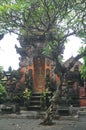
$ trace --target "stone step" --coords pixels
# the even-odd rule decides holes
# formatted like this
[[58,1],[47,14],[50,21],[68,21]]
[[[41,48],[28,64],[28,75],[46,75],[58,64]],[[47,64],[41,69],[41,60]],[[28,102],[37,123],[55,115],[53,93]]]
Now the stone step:
[[29,111],[37,111],[41,110],[41,106],[37,105],[30,105],[28,108]]
[[69,108],[68,107],[60,106],[59,108],[58,106],[57,113],[61,116],[68,116],[69,114]]
[[28,110],[34,111],[34,110],[38,111],[36,110],[41,110],[41,93],[33,93],[30,99],[30,103],[28,107]]
[[32,95],[30,99],[33,100],[39,100],[40,101],[41,96],[34,96]]
[[39,100],[31,100],[30,103],[30,105],[40,105],[41,104]]
[[[44,107],[41,101],[42,95],[42,93],[33,93],[31,96],[29,105],[28,106],[28,110],[38,110],[45,109],[42,107]],[[49,96],[51,96],[51,92],[50,92],[46,94],[47,98]],[[46,105],[48,105],[47,103]]]
[[33,93],[32,96],[41,96],[41,93]]

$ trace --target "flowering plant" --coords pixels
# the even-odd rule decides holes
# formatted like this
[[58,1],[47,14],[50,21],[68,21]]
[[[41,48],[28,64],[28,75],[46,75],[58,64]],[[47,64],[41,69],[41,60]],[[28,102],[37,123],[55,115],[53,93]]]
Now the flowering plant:
[[32,93],[30,89],[26,88],[24,92],[23,91],[23,95],[24,99],[29,99],[31,95],[31,93]]

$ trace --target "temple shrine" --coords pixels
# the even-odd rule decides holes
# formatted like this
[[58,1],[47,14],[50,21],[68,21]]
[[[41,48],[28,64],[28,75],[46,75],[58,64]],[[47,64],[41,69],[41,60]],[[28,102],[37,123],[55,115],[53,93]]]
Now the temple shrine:
[[[19,68],[14,75],[11,69],[10,69],[8,73],[5,74],[6,78],[7,76],[6,84],[6,88],[8,92],[9,97],[11,96],[12,101],[10,102],[14,102],[14,101],[20,104],[20,106],[27,104],[26,106],[28,109],[29,110],[46,110],[50,105],[50,101],[48,100],[53,98],[52,97],[54,93],[56,90],[60,90],[60,94],[59,103],[57,103],[63,107],[67,105],[67,107],[71,105],[75,106],[73,107],[86,106],[86,84],[81,80],[80,71],[82,64],[81,62],[77,61],[74,66],[65,76],[62,84],[60,89],[58,88],[60,80],[58,76],[54,73],[56,65],[55,62],[51,59],[47,57],[43,54],[43,49],[45,48],[46,44],[43,39],[40,39],[40,37],[36,37],[35,39],[33,38],[30,39],[30,41],[28,41],[28,45],[21,37],[20,39],[20,43],[21,47],[17,47],[15,44],[15,47],[17,52],[20,56]],[[28,90],[29,89],[31,93],[29,96],[29,99],[23,97],[24,92]],[[68,64],[70,64],[73,59],[73,57],[72,57],[66,61],[66,62],[62,64],[67,68]],[[15,96],[18,99],[16,100],[15,101]],[[16,79],[16,80],[13,79],[17,78]],[[18,72],[18,76],[17,74]],[[22,96],[21,94],[22,92]]]
[[[46,44],[42,37],[41,36],[38,36],[34,37],[30,37],[28,41],[28,45],[24,40],[20,38],[20,43],[21,47],[20,48],[15,45],[16,50],[19,55],[20,53],[20,62],[19,64],[20,68],[20,72],[24,73],[20,80],[23,84],[23,82],[25,83],[26,81],[26,86],[34,93],[42,93],[46,91],[47,88],[48,92],[51,91],[51,92],[55,91],[56,87],[55,89],[56,86],[59,82],[59,78],[54,72],[55,67],[55,63],[50,59],[44,56],[43,53],[43,49],[45,48]],[[75,93],[75,97],[77,97],[78,105],[85,106],[86,106],[86,103],[85,94],[83,98],[82,94],[83,95],[85,91],[85,87],[84,89],[81,84],[78,84],[78,88],[76,85],[76,81],[73,85],[72,83],[72,87],[73,88],[69,87],[69,91],[72,91],[72,89]],[[80,68],[82,64],[78,61],[75,65],[71,70],[71,75],[74,70],[75,66],[79,65],[78,66],[80,72]],[[64,63],[65,66],[67,66],[73,58],[72,56],[69,60]],[[76,73],[75,80],[77,75],[78,77],[79,75],[79,73]],[[52,79],[53,81],[53,85],[51,85]],[[64,88],[65,87],[61,88],[64,89]],[[72,100],[75,101],[75,99]],[[84,92],[81,91],[83,90]],[[72,94],[74,94],[73,92]],[[76,102],[75,104],[77,104]],[[70,75],[69,76],[70,78]]]
[[[50,82],[51,78],[52,79],[56,82],[60,81],[58,76],[54,74],[55,63],[51,60],[47,58],[42,54],[43,50],[43,48],[44,48],[46,44],[42,41],[43,40],[38,38],[40,37],[36,37],[36,39],[33,38],[33,39],[34,40],[30,39],[31,44],[35,44],[33,46],[25,44],[21,39],[20,42],[21,48],[18,48],[15,44],[15,46],[17,53],[19,53],[21,57],[20,56],[20,61],[19,65],[20,67],[20,71],[23,72],[23,77],[21,78],[21,82],[23,82],[28,79],[28,81],[30,77],[31,78],[33,83],[31,84],[33,85],[29,87],[34,91],[32,92],[40,93],[44,92],[48,86],[47,87],[47,82]],[[49,79],[50,77],[49,81],[46,80],[48,76]]]

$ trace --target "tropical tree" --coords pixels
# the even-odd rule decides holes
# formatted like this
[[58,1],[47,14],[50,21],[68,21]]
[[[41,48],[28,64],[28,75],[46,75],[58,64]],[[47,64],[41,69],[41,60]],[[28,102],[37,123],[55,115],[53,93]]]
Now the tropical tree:
[[44,48],[42,52],[42,54],[43,54],[54,61],[56,64],[55,72],[57,75],[58,73],[61,80],[62,80],[66,70],[69,70],[75,63],[78,59],[86,55],[86,49],[80,54],[77,56],[75,58],[68,68],[64,68],[64,66],[62,66],[59,59],[63,56],[63,52],[65,48],[64,45],[66,43],[69,36],[74,35],[83,39],[84,42],[86,42],[86,34],[85,36],[86,30],[86,20],[85,22],[86,16],[86,1],[84,0],[58,0],[32,0],[25,0],[27,1],[19,0],[1,0],[0,9],[0,26],[1,34],[9,32],[11,33],[12,32],[18,34],[20,42],[20,44],[23,43],[23,45],[29,46],[30,45],[34,47],[35,48],[37,48],[37,44],[31,40],[33,38],[40,41],[42,45],[43,44],[44,44]]
[[4,67],[0,66],[0,103],[3,103],[5,101],[7,92],[6,91],[5,87],[1,81],[1,80],[3,76],[3,68]]
[[[25,0],[27,1],[19,0],[3,0],[5,1],[1,1],[0,10],[0,29],[2,34],[8,32],[13,32],[19,35],[20,37],[20,42],[25,42],[23,43],[27,45],[38,46],[34,43],[32,43],[30,38],[32,37],[36,37],[36,38],[41,40],[43,39],[47,44],[45,49],[44,50],[45,56],[46,54],[56,62],[56,66],[57,66],[59,59],[59,58],[62,54],[64,50],[64,44],[67,40],[68,37],[72,35],[81,36],[85,36],[85,30],[86,32],[85,24],[86,26],[85,18],[86,10],[85,8],[86,4],[85,0],[78,0],[74,1],[68,0],[43,0]],[[56,71],[58,70],[57,68]]]
[[3,103],[6,99],[7,93],[5,87],[6,86],[3,86],[0,82],[0,103]]

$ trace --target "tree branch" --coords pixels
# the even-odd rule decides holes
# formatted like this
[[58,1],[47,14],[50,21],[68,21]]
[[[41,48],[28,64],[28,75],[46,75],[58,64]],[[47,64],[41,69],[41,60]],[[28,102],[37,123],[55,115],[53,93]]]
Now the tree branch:
[[85,56],[86,56],[86,48],[85,51],[81,54],[77,55],[69,65],[67,69],[70,70],[78,60]]

